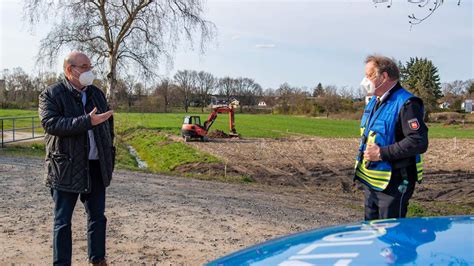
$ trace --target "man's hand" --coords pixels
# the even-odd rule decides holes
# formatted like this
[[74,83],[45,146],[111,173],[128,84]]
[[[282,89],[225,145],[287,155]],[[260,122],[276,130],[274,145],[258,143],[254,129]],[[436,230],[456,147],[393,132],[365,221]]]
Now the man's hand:
[[101,114],[96,114],[97,110],[97,109],[95,106],[94,108],[89,114],[91,118],[91,124],[94,126],[102,123],[109,119],[113,114],[113,111],[111,110]]
[[366,149],[364,153],[364,159],[366,159],[368,161],[381,161],[380,152],[380,147],[376,144],[371,143],[369,144],[368,144]]

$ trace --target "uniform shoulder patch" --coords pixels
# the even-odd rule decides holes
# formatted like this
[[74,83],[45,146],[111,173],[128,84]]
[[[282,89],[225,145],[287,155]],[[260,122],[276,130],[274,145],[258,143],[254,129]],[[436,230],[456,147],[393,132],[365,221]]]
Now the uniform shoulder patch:
[[417,130],[421,127],[420,126],[419,122],[417,118],[412,119],[408,120],[408,124],[411,130]]

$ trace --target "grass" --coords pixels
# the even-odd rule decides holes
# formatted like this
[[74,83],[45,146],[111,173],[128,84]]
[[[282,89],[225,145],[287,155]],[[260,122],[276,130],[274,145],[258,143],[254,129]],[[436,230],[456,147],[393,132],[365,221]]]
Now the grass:
[[[14,120],[12,119],[0,119],[0,123],[2,123],[3,129],[6,131],[12,130],[14,126],[16,130],[23,132],[27,132],[31,133],[32,128],[34,127],[35,134],[39,135],[43,135],[43,130],[41,126],[37,110],[28,110],[6,109],[0,109],[0,118],[19,117]],[[33,118],[30,117],[33,116]]]
[[449,125],[449,126],[441,124],[436,124],[432,123],[434,124],[429,124],[429,137],[432,138],[463,138],[470,139],[474,138],[474,125],[468,125],[464,126],[460,125]]
[[435,216],[458,215],[464,215],[468,213],[474,213],[474,207],[455,203],[440,201],[442,202],[437,202],[437,201],[421,203],[414,200],[411,200],[408,208],[407,217],[420,217]]
[[38,111],[36,110],[28,110],[10,109],[0,109],[0,118],[4,117],[21,116],[38,116]]
[[[238,133],[245,137],[270,138],[279,138],[294,135],[300,135],[315,136],[333,138],[355,138],[359,137],[358,133],[359,121],[353,120],[340,120],[321,118],[279,115],[266,115],[236,114],[236,128]],[[120,113],[115,116],[115,124],[118,132],[124,131],[131,128],[139,127],[155,129],[177,135],[179,135],[180,129],[184,116],[189,115],[200,115],[203,122],[206,118],[207,114],[165,113],[154,114]],[[429,138],[474,138],[474,125],[448,125],[429,123]],[[228,120],[228,116],[224,114],[219,116],[213,125],[210,131],[218,129],[227,132],[229,131]]]
[[145,161],[148,165],[148,169],[154,172],[162,172],[167,173],[171,172],[178,166],[191,163],[208,163],[219,162],[218,159],[208,154],[198,151],[183,143],[170,140],[162,134],[153,130],[143,129],[132,129],[125,133],[121,138],[124,143],[127,143],[133,146],[141,159]]
[[[285,137],[291,135],[302,135],[326,137],[349,138],[358,137],[358,130],[359,122],[355,120],[340,120],[297,116],[236,114],[236,130],[244,137],[255,137],[276,138]],[[208,113],[117,113],[115,116],[115,125],[117,133],[119,134],[133,128],[144,128],[153,129],[172,134],[179,135],[181,126],[184,116],[189,115],[200,115],[203,122],[207,117]],[[431,123],[429,126],[429,137],[434,138],[474,138],[474,125],[469,125],[464,126],[460,125],[444,125]],[[219,129],[228,132],[228,114],[220,114],[211,130]],[[14,115],[35,115],[37,111],[7,110],[0,110],[0,117]]]
[[[352,137],[357,136],[357,121],[349,120],[333,120],[303,117],[279,115],[264,115],[236,114],[236,130],[244,137],[256,137],[277,138],[297,134],[327,137]],[[180,131],[181,126],[184,116],[189,115],[200,115],[202,123],[206,119],[207,114],[164,113],[156,114],[118,113],[115,118],[115,124],[118,132],[124,131],[130,128],[140,127],[156,129],[178,135]],[[210,130],[220,129],[225,132],[229,132],[228,119],[228,115],[222,114],[217,119]]]
[[138,171],[139,170],[137,161],[135,159],[128,151],[126,144],[118,138],[117,137],[116,146],[116,163],[115,167],[119,169],[125,169],[134,171]]
[[31,142],[20,142],[8,144],[5,148],[1,149],[0,150],[0,156],[4,155],[4,156],[27,157],[34,157],[43,158],[45,155],[45,147],[44,143],[42,139]]

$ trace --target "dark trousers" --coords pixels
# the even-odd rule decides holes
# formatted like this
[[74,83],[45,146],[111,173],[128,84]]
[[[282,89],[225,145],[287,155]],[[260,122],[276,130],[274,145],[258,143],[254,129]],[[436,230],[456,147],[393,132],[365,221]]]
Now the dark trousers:
[[365,220],[385,219],[394,218],[405,218],[407,213],[408,208],[409,200],[413,194],[415,186],[415,182],[410,182],[407,189],[406,193],[401,193],[398,189],[399,182],[397,185],[391,184],[383,191],[377,191],[372,189],[365,185],[364,184],[365,206]]
[[102,179],[99,161],[91,160],[89,168],[91,183],[91,192],[87,194],[71,193],[52,189],[51,193],[55,204],[54,211],[53,259],[53,265],[71,265],[72,250],[71,221],[73,213],[78,196],[86,209],[87,215],[88,256],[90,262],[101,262],[105,257],[106,224],[107,220],[104,214],[105,208],[105,189]]

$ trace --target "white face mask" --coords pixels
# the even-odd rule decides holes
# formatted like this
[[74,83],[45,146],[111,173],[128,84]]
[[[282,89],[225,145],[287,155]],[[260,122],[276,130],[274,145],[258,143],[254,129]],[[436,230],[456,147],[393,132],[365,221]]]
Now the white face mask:
[[360,84],[361,88],[365,89],[366,90],[368,94],[373,95],[375,93],[375,89],[376,89],[372,82],[366,77],[364,77]]
[[81,85],[86,86],[92,85],[93,81],[95,80],[95,76],[91,69],[88,71],[84,72],[80,74],[79,79],[79,83],[80,81]]
[[369,95],[373,95],[377,89],[381,87],[385,82],[385,79],[379,86],[375,87],[374,84],[366,77],[364,77],[360,84],[360,86],[366,90]]

